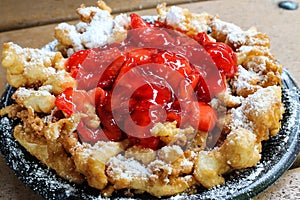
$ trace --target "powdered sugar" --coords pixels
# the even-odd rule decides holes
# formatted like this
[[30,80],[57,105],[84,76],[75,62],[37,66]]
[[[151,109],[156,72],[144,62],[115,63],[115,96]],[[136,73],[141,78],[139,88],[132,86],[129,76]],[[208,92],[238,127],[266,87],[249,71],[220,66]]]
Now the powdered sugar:
[[185,167],[191,167],[195,164],[193,162],[188,160],[189,159],[184,158],[180,164],[180,166]]
[[159,158],[163,160],[167,163],[171,163],[177,160],[178,160],[178,158],[182,157],[184,152],[180,146],[175,145],[173,146],[166,146],[159,150],[158,153]]
[[235,31],[228,29],[227,32],[228,30],[227,35],[228,33],[227,40],[228,42],[234,44],[235,47],[237,47],[241,45],[246,43],[247,39],[250,39],[256,34],[258,33],[253,29],[250,29],[246,31]]
[[132,158],[126,158],[122,155],[117,155],[117,156],[110,159],[107,164],[108,172],[110,177],[117,180],[123,179],[129,181],[133,181],[131,180],[137,178],[144,179],[148,179],[151,174],[152,174],[150,170],[139,162]]
[[239,33],[243,32],[241,28],[234,24],[233,23],[225,22],[217,18],[215,18],[212,23],[212,25],[215,29],[215,30],[219,31],[219,32],[224,34],[227,35],[231,33]]
[[253,123],[245,116],[243,111],[243,107],[239,107],[237,108],[233,108],[231,113],[233,121],[231,125],[230,126],[231,129],[236,129],[240,127],[244,128],[250,131],[253,131]]
[[93,48],[97,47],[102,46],[110,42],[115,42],[114,36],[116,33],[125,32],[129,25],[130,21],[127,15],[123,14],[118,15],[114,19],[107,10],[102,10],[96,7],[84,7],[78,9],[78,13],[82,21],[74,25],[66,23],[62,23],[58,25],[55,29],[55,35],[59,43],[58,47],[65,46],[67,54],[69,56],[76,51],[86,48]]
[[124,32],[128,29],[125,28],[128,27],[130,23],[130,17],[128,15],[124,14],[121,14],[117,15],[114,19],[114,31],[123,32]]
[[171,6],[169,11],[166,16],[166,22],[171,25],[178,25],[182,24],[185,20],[185,17],[183,13],[183,9],[179,7],[175,6]]
[[236,80],[233,82],[233,86],[235,89],[237,93],[246,89],[252,91],[252,90],[256,90],[259,86],[254,83],[256,83],[260,81],[262,79],[258,74],[251,71],[246,70],[243,66],[239,65],[238,68],[238,73],[237,80]]
[[16,93],[15,93],[21,101],[22,100],[23,100],[29,97],[31,97],[29,96],[33,93],[31,91],[23,87],[20,87]]
[[73,50],[74,49],[72,53],[81,49],[83,49],[83,45],[81,44],[80,35],[81,34],[76,31],[76,27],[67,23],[61,23],[54,29],[59,30],[63,30],[63,31],[67,36],[68,34],[67,40],[69,40],[64,42],[65,44],[69,44],[73,46]]
[[161,13],[160,20],[164,21],[164,20],[168,23],[166,24],[173,26],[178,27],[183,30],[192,30],[196,32],[207,32],[210,28],[208,25],[211,17],[210,15],[204,12],[199,14],[193,13],[191,13],[186,9],[176,6],[171,6],[167,12],[164,12],[168,9],[162,8]]
[[[267,124],[266,120],[269,120],[269,115],[276,117],[272,112],[270,115],[270,111],[275,112],[282,112],[282,108],[276,108],[276,111],[274,110],[273,105],[276,105],[281,100],[278,96],[281,94],[279,92],[281,87],[277,86],[268,86],[270,87],[262,88],[258,89],[257,91],[250,95],[242,101],[242,105],[240,107],[232,109],[231,112],[232,117],[230,118],[234,121],[230,124],[231,129],[236,129],[240,127],[244,128],[250,131],[257,133],[261,131],[256,131],[258,124],[256,123],[265,123]],[[262,121],[258,122],[255,120],[259,119]],[[263,115],[265,119],[261,120]]]
[[270,42],[269,38],[265,35],[259,32],[257,32],[256,28],[253,27],[245,31],[243,30],[239,27],[232,23],[226,22],[223,21],[217,18],[215,18],[212,23],[212,28],[214,33],[217,37],[222,39],[225,43],[230,44],[233,48],[238,48],[244,45],[257,46],[261,46],[268,47]]
[[27,89],[23,87],[21,87],[15,92],[14,96],[17,96],[18,99],[22,101],[33,95],[37,97],[50,96],[51,96],[51,93],[49,91],[45,90],[39,90]]
[[278,86],[268,86],[270,87],[260,89],[255,92],[254,94],[250,95],[249,96],[246,100],[247,101],[246,104],[248,110],[253,111],[253,115],[257,116],[262,113],[266,115],[268,114],[269,108],[270,105],[274,104],[274,100],[272,97],[276,96],[276,90],[273,88]]

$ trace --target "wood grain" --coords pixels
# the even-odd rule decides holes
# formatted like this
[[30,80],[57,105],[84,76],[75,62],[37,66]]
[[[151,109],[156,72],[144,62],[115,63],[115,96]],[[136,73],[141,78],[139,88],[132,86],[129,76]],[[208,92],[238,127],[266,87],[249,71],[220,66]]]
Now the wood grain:
[[[77,19],[77,14],[73,11],[77,8],[83,3],[90,6],[95,4],[96,0],[58,0],[50,1],[28,0],[24,1],[18,0],[0,0],[0,11],[1,15],[0,32],[29,27],[49,24],[64,21],[68,21]],[[112,0],[106,0],[107,4],[113,9],[113,13],[118,13],[144,9],[153,8],[159,3],[163,2],[167,2],[169,4],[178,4],[182,3],[191,2],[202,1],[200,0],[132,0],[128,1]]]

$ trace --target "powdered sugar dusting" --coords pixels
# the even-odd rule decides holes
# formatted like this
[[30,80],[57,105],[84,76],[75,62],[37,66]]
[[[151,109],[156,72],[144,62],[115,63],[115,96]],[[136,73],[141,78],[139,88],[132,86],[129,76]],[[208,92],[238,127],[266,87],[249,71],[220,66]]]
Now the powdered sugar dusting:
[[234,120],[231,126],[232,129],[237,129],[238,127],[242,127],[250,131],[254,130],[253,129],[253,123],[250,123],[252,122],[248,120],[248,118],[244,115],[243,110],[244,112],[243,107],[239,107],[237,108],[233,108],[232,111],[232,119]]
[[233,23],[225,22],[217,18],[215,18],[212,23],[212,26],[221,33],[225,35],[227,35],[233,33],[241,33],[244,31],[241,28],[234,24]]
[[249,90],[249,91],[253,90],[259,86],[251,84],[251,82],[258,82],[264,78],[261,78],[259,75],[259,74],[247,70],[240,65],[238,67],[238,75],[239,73],[237,80],[233,82],[233,86],[235,89],[237,93],[238,93],[244,90]]
[[73,25],[66,23],[60,23],[55,29],[55,36],[58,41],[59,46],[64,46],[68,56],[79,50],[87,48],[89,49],[99,47],[111,42],[116,42],[114,36],[120,33],[126,33],[130,23],[129,17],[125,14],[121,14],[113,18],[107,10],[103,10],[99,8],[91,6],[92,7],[83,7],[78,9],[77,11],[81,19],[80,23]]
[[[255,195],[276,180],[293,161],[299,150],[297,147],[299,135],[297,125],[299,117],[299,102],[298,97],[299,93],[297,88],[290,86],[293,83],[284,81],[285,86],[283,90],[283,97],[286,113],[284,116],[282,128],[278,135],[272,138],[263,145],[262,160],[254,167],[247,169],[234,171],[227,176],[225,185],[219,186],[209,190],[203,188],[199,188],[199,194],[192,195],[182,194],[170,198],[175,200],[180,199],[221,199],[228,199],[234,197],[240,196],[249,198]],[[1,147],[1,152],[5,157],[9,165],[16,173],[21,180],[39,194],[48,199],[58,199],[77,198],[93,200],[102,199],[99,193],[85,185],[78,185],[72,184],[60,178],[52,171],[27,153],[16,141],[12,136],[12,132],[14,125],[14,121],[4,116],[0,121]],[[8,104],[8,99],[5,94],[0,101],[4,106]],[[144,176],[148,171],[140,170]],[[116,199],[129,199],[131,198],[116,197]],[[283,77],[283,80],[289,80],[289,77]],[[189,161],[182,163],[189,164]]]
[[49,96],[52,94],[49,91],[40,89],[40,90],[27,89],[23,87],[20,87],[15,93],[14,95],[18,97],[19,100],[24,100],[32,95],[39,96]]
[[115,178],[116,179],[124,179],[128,181],[130,181],[134,178],[138,177],[141,179],[148,179],[148,178],[151,174],[150,170],[143,165],[139,162],[132,158],[126,158],[122,155],[119,154],[118,156],[111,158],[108,162],[108,169],[110,176]]
[[181,23],[185,21],[185,17],[183,13],[183,9],[179,7],[175,6],[171,6],[170,9],[171,10],[167,13],[166,18],[167,23],[171,25],[178,25],[183,24]]

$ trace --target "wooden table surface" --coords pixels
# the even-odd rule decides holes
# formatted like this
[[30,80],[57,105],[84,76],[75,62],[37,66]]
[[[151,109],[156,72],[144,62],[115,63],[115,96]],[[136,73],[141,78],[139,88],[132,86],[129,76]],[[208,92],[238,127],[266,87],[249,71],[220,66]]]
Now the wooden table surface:
[[[241,1],[237,0],[209,1],[173,0],[168,0],[169,4],[178,4],[189,9],[194,12],[206,11],[212,14],[219,14],[223,20],[235,23],[245,29],[255,26],[259,31],[267,33],[271,39],[271,51],[275,56],[292,75],[297,84],[300,85],[300,9],[291,11],[278,8],[278,0],[245,0]],[[20,0],[1,0],[0,5],[1,20],[0,25],[0,53],[2,50],[4,42],[12,41],[24,47],[41,47],[53,40],[53,32],[54,28],[59,22],[77,20],[76,15],[74,10],[83,2],[87,5],[94,5],[95,0],[68,0],[43,1],[33,0],[22,1]],[[300,160],[298,155],[298,159],[294,164],[292,168],[288,171],[272,186],[254,199],[300,199]],[[7,167],[5,161],[0,156],[0,199],[26,200],[35,199],[43,199],[34,193],[15,177],[11,169]],[[160,0],[126,0],[121,1],[117,0],[110,0],[106,3],[113,8],[113,13],[128,12],[136,12],[143,15],[147,15],[156,14],[154,7]],[[5,72],[1,67],[0,72],[0,91],[3,91],[6,82],[5,77]],[[300,4],[300,0],[294,1]]]

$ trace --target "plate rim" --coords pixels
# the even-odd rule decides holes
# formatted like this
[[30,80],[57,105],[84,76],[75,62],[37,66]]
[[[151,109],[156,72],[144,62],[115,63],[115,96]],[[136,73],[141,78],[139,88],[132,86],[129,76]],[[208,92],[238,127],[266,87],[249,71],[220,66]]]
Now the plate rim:
[[[298,123],[298,126],[291,127],[294,129],[290,132],[294,133],[295,138],[291,140],[291,145],[289,149],[282,156],[279,161],[285,161],[286,166],[285,164],[282,168],[282,163],[278,162],[278,163],[272,166],[272,170],[277,166],[276,175],[273,175],[274,171],[268,171],[264,176],[250,184],[246,187],[244,187],[236,193],[225,196],[224,195],[224,199],[245,199],[251,198],[257,195],[265,190],[270,186],[284,174],[292,165],[300,151],[300,135],[299,131],[300,127]],[[1,154],[4,159],[9,167],[13,170],[14,174],[27,186],[32,189],[35,193],[47,199],[60,199],[61,196],[54,194],[49,194],[43,190],[44,186],[38,186],[26,183],[26,178],[23,177],[21,172],[17,170],[9,155],[6,155],[7,151],[4,146],[2,125],[1,124],[0,137],[0,148]],[[283,69],[282,78],[283,76],[283,86],[287,87],[287,89],[294,89],[299,95],[299,88],[294,80],[290,74],[286,69]],[[1,98],[0,107],[6,106],[10,99],[9,93],[10,95],[15,89],[7,84]],[[80,190],[69,196],[70,198],[65,199],[72,199],[76,197],[82,198],[85,191],[89,186],[85,187],[84,185],[83,190]],[[183,195],[178,197],[177,199],[184,198],[195,199],[199,199],[206,192],[198,194],[196,194],[185,196]],[[31,156],[29,160],[33,159],[41,165],[43,165],[47,169],[44,164],[40,163],[40,161],[33,156],[28,153],[22,146],[18,144],[20,148],[23,152],[25,156]],[[297,118],[300,118],[300,104],[298,104],[296,111]],[[55,177],[59,181],[66,182],[67,181],[59,177]],[[92,196],[96,193],[93,188],[90,192]],[[299,96],[296,95],[292,98],[297,98],[298,103],[300,102]],[[69,183],[71,187],[77,187],[77,184]],[[54,173],[57,176],[55,172],[50,169],[50,173]],[[2,117],[1,120],[6,117]],[[55,193],[58,191],[52,191]]]

